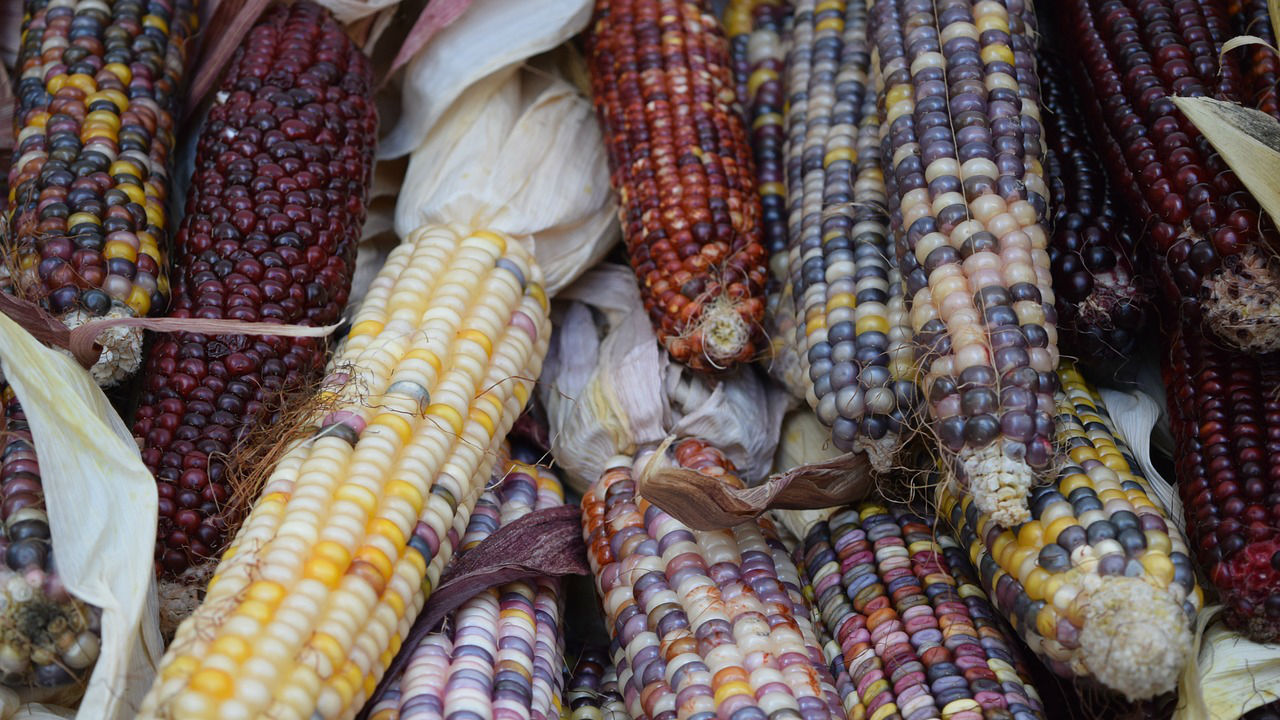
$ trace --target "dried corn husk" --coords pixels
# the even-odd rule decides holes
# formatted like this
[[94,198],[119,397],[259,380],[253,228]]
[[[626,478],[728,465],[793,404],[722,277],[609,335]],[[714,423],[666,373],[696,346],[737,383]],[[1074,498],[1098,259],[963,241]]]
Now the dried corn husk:
[[[61,578],[73,596],[102,610],[101,651],[76,717],[82,720],[104,720],[131,716],[154,674],[153,661],[161,650],[152,570],[154,524],[129,522],[130,518],[151,517],[157,512],[157,491],[129,430],[88,373],[66,354],[44,346],[7,316],[0,313],[0,363],[27,416],[40,464],[48,516]],[[39,718],[65,717],[58,712],[31,706],[24,717]]]
[[[483,79],[463,94],[412,154],[396,208],[395,229],[402,238],[425,223],[461,222],[471,227],[500,231],[530,243],[545,275],[547,294],[554,294],[605,255],[618,237],[616,204],[610,186],[604,146],[591,103],[557,73],[537,67],[510,66]],[[428,48],[427,53],[445,38],[443,32]]]
[[[318,4],[328,9],[335,17],[339,21],[345,24],[351,24],[399,4],[401,0],[313,0]],[[451,0],[456,4],[459,0]],[[437,0],[436,4],[442,4]]]
[[842,454],[831,441],[830,432],[821,422],[813,411],[806,406],[802,406],[788,413],[783,420],[779,442],[773,463],[773,473],[782,473],[799,466],[835,460]]
[[[406,66],[401,88],[403,111],[395,125],[380,142],[379,157],[390,158],[405,155],[419,148],[462,93],[482,79],[503,71],[510,71],[528,58],[556,47],[585,28],[589,20],[592,7],[590,0],[473,0],[461,16],[436,33]],[[590,147],[584,138],[580,148]]]
[[1178,704],[1172,720],[1236,720],[1249,711],[1280,699],[1280,646],[1255,643],[1228,629],[1217,619],[1221,606],[1214,606],[1201,611],[1196,630],[1197,662],[1187,664],[1178,686]]

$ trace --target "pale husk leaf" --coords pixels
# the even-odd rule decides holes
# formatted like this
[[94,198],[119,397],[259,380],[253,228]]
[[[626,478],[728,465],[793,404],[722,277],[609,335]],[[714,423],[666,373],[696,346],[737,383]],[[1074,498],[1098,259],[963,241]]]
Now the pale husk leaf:
[[418,148],[459,96],[478,81],[503,69],[510,69],[528,58],[556,47],[586,28],[592,8],[591,0],[473,0],[460,18],[437,32],[406,66],[402,82],[403,111],[392,129],[380,142],[379,156],[386,158],[404,155]]
[[1196,126],[1222,156],[1263,208],[1274,219],[1280,222],[1280,124],[1265,113],[1235,104],[1204,97],[1191,98],[1173,97],[1175,104]]
[[399,4],[400,0],[314,0],[317,4],[327,8],[341,23],[350,24],[380,12],[385,9]]
[[1185,521],[1181,499],[1175,486],[1163,478],[1152,463],[1152,434],[1157,428],[1162,415],[1162,407],[1147,394],[1141,391],[1124,392],[1107,388],[1097,388],[1108,413],[1129,447],[1166,515],[1181,531],[1185,533]]
[[40,464],[50,526],[61,580],[75,597],[102,610],[101,651],[76,717],[82,720],[105,720],[131,716],[149,686],[160,649],[153,580],[154,523],[129,520],[154,517],[157,511],[157,488],[141,459],[131,433],[86,371],[64,353],[43,346],[8,317],[0,313],[0,359],[7,379],[24,408]]
[[395,227],[401,238],[426,223],[461,222],[471,227],[503,232],[530,244],[545,275],[547,294],[555,294],[605,255],[618,237],[615,200],[611,191],[604,145],[591,103],[568,82],[550,71],[512,66],[485,78],[466,91],[412,154],[396,208]]
[[1180,679],[1178,690],[1178,704],[1172,720],[1236,720],[1249,711],[1280,699],[1280,646],[1254,643],[1227,628],[1219,618],[1221,606],[1212,606],[1200,612],[1196,629],[1196,662],[1188,663]]
[[784,417],[779,440],[773,463],[773,472],[781,473],[800,466],[829,461],[839,457],[841,453],[831,441],[830,432],[821,422],[813,411],[806,406],[792,410]]
[[695,436],[724,451],[746,481],[762,479],[769,473],[786,401],[781,391],[766,384],[747,367],[716,379],[698,375],[671,361],[661,349],[642,305],[634,273],[626,266],[605,263],[595,267],[562,293],[553,319],[557,328],[538,389],[551,426],[552,450],[574,488],[581,491],[601,475],[614,455],[631,455],[669,440]]

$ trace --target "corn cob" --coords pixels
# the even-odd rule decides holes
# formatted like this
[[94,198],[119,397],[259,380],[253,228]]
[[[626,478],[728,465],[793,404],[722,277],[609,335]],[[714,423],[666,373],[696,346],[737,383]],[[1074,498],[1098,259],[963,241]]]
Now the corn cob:
[[809,401],[841,450],[865,450],[880,468],[890,466],[906,418],[916,401],[912,337],[893,245],[889,238],[885,188],[880,162],[880,132],[874,93],[867,93],[868,48],[866,38],[866,8],[862,2],[827,2],[820,6],[808,1],[798,3],[787,66],[789,92],[787,160],[790,213],[787,278],[796,306],[798,322],[794,332]]
[[1133,211],[1146,221],[1146,237],[1165,299],[1174,304],[1176,314],[1187,314],[1207,324],[1220,339],[1239,349],[1261,351],[1280,350],[1280,277],[1271,257],[1280,240],[1273,227],[1260,225],[1258,205],[1217,152],[1175,106],[1171,96],[1208,96],[1231,101],[1248,101],[1243,79],[1232,52],[1219,57],[1222,41],[1229,35],[1223,0],[1125,3],[1113,0],[1094,5],[1086,0],[1061,2],[1068,34],[1065,44],[1080,50],[1086,77],[1084,87],[1101,113],[1099,127],[1123,151],[1111,160],[1125,171],[1112,170],[1112,179],[1119,185],[1130,184],[1129,197],[1138,201]]
[[1274,391],[1280,381],[1280,355],[1256,356],[1222,349],[1187,321],[1172,337],[1163,371],[1176,449],[1175,468],[1191,540],[1207,578],[1223,600],[1229,625],[1259,642],[1280,642],[1280,538],[1275,529],[1280,512],[1280,400]]
[[781,512],[784,522],[805,540],[794,551],[805,582],[805,594],[821,616],[823,629],[835,640],[827,645],[830,660],[851,670],[851,681],[858,691],[849,717],[943,717],[967,720],[986,718],[1044,718],[1041,702],[1017,654],[1014,640],[1004,636],[982,591],[955,574],[939,540],[933,539],[933,521],[870,502],[835,510]]
[[727,44],[720,26],[702,0],[597,0],[588,46],[594,98],[609,152],[613,187],[621,194],[620,216],[625,241],[646,307],[660,340],[676,360],[698,370],[724,369],[751,359],[761,347],[767,257],[761,238],[761,214],[749,144],[741,116],[734,108],[734,87]]
[[[338,322],[347,300],[371,176],[377,125],[370,63],[325,10],[307,1],[272,9],[247,36],[233,58],[199,140],[191,190],[175,245],[173,317],[325,325]],[[145,462],[157,479],[161,505],[155,557],[159,571],[176,573],[221,551],[228,528],[245,509],[234,504],[227,471],[228,456],[278,411],[281,396],[312,384],[323,370],[329,348],[324,339],[209,335],[181,332],[159,336],[147,354],[143,390],[133,429]]]
[[0,376],[0,426],[3,430],[3,449],[0,454],[0,547],[4,561],[0,568],[0,684],[19,690],[84,685],[99,653],[100,611],[70,596],[60,578],[54,558],[51,533],[41,481],[40,468],[25,415],[11,387]]
[[[169,183],[169,157],[174,145],[174,118],[181,97],[186,45],[196,26],[195,0],[133,0],[110,3],[61,0],[26,0],[15,90],[15,161],[9,171],[8,219],[12,230],[12,265],[2,273],[21,291],[35,298],[72,328],[96,317],[134,317],[163,311],[168,303],[166,212]],[[105,353],[92,372],[99,384],[112,385],[137,370],[141,360],[141,329],[112,328],[99,338]]]
[[[1266,47],[1248,46],[1238,52],[1244,53],[1242,62],[1249,94],[1249,105],[1280,120],[1280,100],[1277,96],[1277,85],[1280,81],[1280,60],[1274,51]],[[1227,10],[1230,16],[1234,33],[1238,35],[1250,35],[1261,39],[1272,47],[1276,47],[1276,40],[1268,8],[1268,0],[1227,0]]]
[[790,0],[731,0],[725,12],[725,24],[732,54],[737,97],[743,108],[755,164],[761,207],[761,226],[765,247],[771,259],[782,253],[787,244],[787,218],[783,148],[785,137],[783,118],[785,97],[782,84],[785,60],[784,35],[786,22],[791,13]]
[[[832,720],[842,717],[842,708],[809,623],[807,607],[796,606],[782,579],[788,575],[786,556],[770,548],[759,524],[751,522],[723,531],[692,531],[636,495],[629,457],[617,457],[583,498],[584,530],[590,561],[616,650],[619,685],[631,717],[655,720],[730,718],[824,718]],[[679,442],[673,453],[681,466],[722,477],[725,482],[740,484],[732,465],[718,451],[695,439]],[[640,467],[648,459],[642,455],[634,461]]]
[[1043,149],[1030,10],[1021,0],[923,3],[905,0],[877,0],[871,4],[870,27],[881,72],[882,158],[899,260],[935,435],[977,503],[1005,526],[1027,519],[1026,493],[1036,475],[1047,468],[1052,454],[1052,408],[1058,350],[1045,221],[1049,193],[1042,174]]
[[617,671],[607,651],[601,648],[588,648],[580,656],[567,687],[565,708],[569,711],[565,720],[631,720],[618,689]]
[[319,421],[315,436],[295,444],[276,467],[255,506],[224,555],[200,608],[180,626],[138,717],[198,719],[208,717],[351,718],[375,686],[450,558],[495,463],[497,450],[527,398],[548,346],[549,319],[541,272],[520,243],[496,233],[453,225],[421,227],[392,252],[370,289],[331,368],[348,368],[357,376],[335,391],[337,409]]
[[1096,146],[1086,129],[1079,102],[1058,54],[1042,48],[1037,56],[1046,121],[1046,164],[1049,171],[1053,217],[1049,251],[1052,267],[1062,348],[1094,367],[1106,367],[1131,357],[1147,321],[1148,296],[1134,273],[1136,233],[1132,233],[1109,188]]
[[1031,494],[1032,520],[1005,530],[952,487],[944,487],[941,508],[998,609],[1054,672],[1065,677],[1091,678],[1133,700],[1149,698],[1172,689],[1191,653],[1191,625],[1202,601],[1184,539],[1159,508],[1150,487],[1095,392],[1074,368],[1065,363],[1059,372],[1064,390],[1058,395],[1058,442],[1065,462],[1052,484],[1035,488]]
[[[563,655],[560,627],[560,582],[555,578],[541,578],[514,582],[482,592],[464,603],[445,624],[446,630],[427,636],[413,651],[412,658],[399,679],[371,709],[369,720],[397,720],[428,712],[441,717],[503,717],[530,720],[553,720],[560,716]],[[462,541],[461,553],[473,548],[499,527],[531,512],[564,504],[564,493],[560,482],[548,469],[517,460],[501,463],[495,479],[499,486],[480,497]]]

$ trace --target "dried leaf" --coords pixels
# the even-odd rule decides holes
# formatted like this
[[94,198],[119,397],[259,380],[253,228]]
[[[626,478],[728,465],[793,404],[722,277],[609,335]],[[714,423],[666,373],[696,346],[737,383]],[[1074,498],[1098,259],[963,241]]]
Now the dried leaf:
[[717,478],[680,467],[668,457],[664,447],[651,458],[638,477],[638,490],[641,495],[683,523],[697,530],[712,530],[732,527],[753,518],[770,509],[792,510],[835,507],[867,497],[874,491],[875,483],[866,455],[849,453],[828,461],[804,466],[770,477],[760,485],[744,488],[730,487]]
[[1273,37],[1280,39],[1280,0],[1268,0],[1268,14],[1272,27]]
[[1273,220],[1280,221],[1280,123],[1264,113],[1235,104],[1203,97],[1195,98],[1173,97],[1174,103],[1195,125],[1227,162],[1231,168]]
[[391,8],[398,4],[401,0],[313,0],[317,4],[329,10],[339,22],[350,26],[371,18],[386,9]]
[[1233,37],[1224,43],[1220,52],[1224,54],[1241,47],[1256,45],[1260,45],[1273,51],[1277,50],[1271,44],[1256,36],[1247,35]]
[[[502,526],[473,548],[460,555],[446,570],[439,585],[431,594],[425,606],[401,644],[405,648],[414,648],[451,612],[483,590],[530,577],[555,577],[590,574],[582,532],[579,508],[570,504],[534,512]],[[400,652],[393,660],[371,697],[379,697],[386,691],[386,684],[399,678],[412,653]],[[357,719],[364,720],[371,707],[367,704]]]
[[188,116],[197,109],[216,84],[220,75],[241,42],[260,15],[269,5],[272,0],[221,0],[212,12],[208,23],[199,33],[202,38],[198,61],[191,61],[190,66],[197,69],[189,87],[186,110]]
[[1237,720],[1251,710],[1280,699],[1280,645],[1254,643],[1226,627],[1219,617],[1221,605],[1202,609],[1197,619],[1195,652],[1198,661],[1186,664],[1178,685],[1178,705],[1171,720]]
[[414,58],[439,31],[447,27],[460,17],[471,4],[471,0],[432,0],[423,10],[407,36],[387,72],[388,78]]

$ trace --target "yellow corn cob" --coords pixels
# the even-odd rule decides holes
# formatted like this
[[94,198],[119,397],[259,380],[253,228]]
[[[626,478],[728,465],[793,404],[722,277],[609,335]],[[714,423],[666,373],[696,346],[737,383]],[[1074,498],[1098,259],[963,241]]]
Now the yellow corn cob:
[[332,367],[340,409],[322,419],[316,435],[292,448],[271,475],[260,499],[220,563],[201,608],[180,627],[138,716],[144,718],[269,718],[305,720],[352,717],[372,691],[450,559],[496,461],[502,441],[528,397],[547,348],[550,320],[540,272],[526,249],[506,236],[450,225],[421,228],[393,252],[369,292]]

